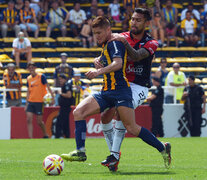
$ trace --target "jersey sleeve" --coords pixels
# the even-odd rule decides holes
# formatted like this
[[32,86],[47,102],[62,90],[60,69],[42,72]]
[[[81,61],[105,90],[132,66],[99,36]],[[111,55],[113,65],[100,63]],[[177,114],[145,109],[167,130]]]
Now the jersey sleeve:
[[41,80],[42,84],[47,84],[47,80],[45,75],[43,73],[41,76]]
[[17,39],[14,39],[13,44],[12,42],[12,47],[15,48],[17,48]]
[[3,77],[4,86],[10,85],[8,83],[8,78],[6,74],[4,72]]
[[142,47],[149,51],[150,55],[153,55],[157,49],[158,47],[158,42],[155,40],[151,40],[149,41]]
[[125,52],[125,47],[123,43],[119,41],[112,41],[110,42],[109,43],[107,48],[109,53],[109,54],[112,59],[117,57],[122,58],[124,56]]
[[31,46],[31,43],[29,39],[27,38],[25,38],[26,46],[29,47]]
[[201,87],[199,87],[200,91],[200,95],[203,96],[205,93],[203,88]]

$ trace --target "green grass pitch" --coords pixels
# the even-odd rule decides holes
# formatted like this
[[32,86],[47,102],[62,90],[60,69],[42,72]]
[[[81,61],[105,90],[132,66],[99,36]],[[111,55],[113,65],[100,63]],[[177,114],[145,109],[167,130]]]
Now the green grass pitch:
[[130,179],[149,180],[203,180],[207,179],[207,138],[160,138],[161,141],[169,141],[172,145],[172,167],[168,170],[165,169],[161,154],[155,149],[146,144],[142,140],[135,138],[125,138],[121,149],[122,155],[120,162],[118,171],[114,173],[109,172],[107,168],[100,165],[100,163],[109,153],[105,141],[102,137],[101,139],[86,139],[87,158],[88,157],[87,161],[82,163],[78,162],[65,162],[65,167],[60,176],[49,176],[44,173],[42,166],[43,159],[48,155],[66,153],[75,149],[75,139],[41,139],[9,140],[0,140],[0,179],[2,180],[6,179],[11,180],[28,180],[32,179],[36,180],[47,179],[54,179],[58,180],[64,179],[70,180],[74,179],[91,180],[107,179],[105,180],[117,179],[132,180]]

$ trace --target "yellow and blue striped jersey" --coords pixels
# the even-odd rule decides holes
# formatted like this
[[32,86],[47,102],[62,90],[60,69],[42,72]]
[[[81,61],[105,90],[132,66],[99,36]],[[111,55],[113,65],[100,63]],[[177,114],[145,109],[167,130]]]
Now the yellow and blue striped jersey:
[[18,17],[18,13],[15,9],[11,10],[10,10],[7,8],[5,8],[1,13],[1,19],[0,17],[1,21],[8,23],[12,23],[12,24],[16,22],[16,20],[17,22],[19,18]]
[[119,41],[111,41],[111,42],[105,44],[103,47],[101,55],[101,63],[105,66],[103,67],[107,66],[112,63],[114,58],[121,58],[122,60],[122,68],[114,72],[108,73],[109,74],[104,74],[103,91],[111,90],[115,90],[128,87],[130,86],[126,77],[125,72],[127,60],[127,52],[125,48],[124,44]]

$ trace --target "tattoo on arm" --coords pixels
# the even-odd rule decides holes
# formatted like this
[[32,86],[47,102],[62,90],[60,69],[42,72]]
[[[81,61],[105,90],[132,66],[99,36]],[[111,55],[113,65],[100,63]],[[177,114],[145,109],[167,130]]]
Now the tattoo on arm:
[[150,57],[150,53],[144,48],[141,48],[137,50],[136,50],[132,47],[130,45],[127,41],[125,44],[125,46],[126,48],[130,57],[131,57],[133,61],[139,61],[148,57],[149,55]]

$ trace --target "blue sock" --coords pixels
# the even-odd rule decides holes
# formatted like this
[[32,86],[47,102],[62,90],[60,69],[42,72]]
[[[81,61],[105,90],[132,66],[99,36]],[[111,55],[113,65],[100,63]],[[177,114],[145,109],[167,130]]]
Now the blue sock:
[[142,127],[139,135],[137,136],[140,138],[145,142],[150,145],[157,149],[160,153],[161,152],[164,150],[164,146],[152,133],[145,128]]
[[78,121],[75,121],[75,135],[77,150],[81,149],[79,148],[83,148],[85,147],[86,131],[86,120],[82,120]]

